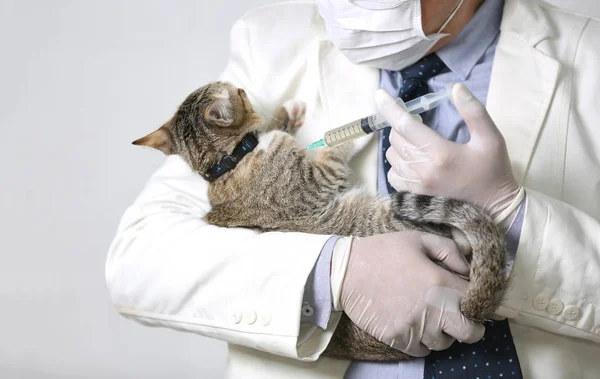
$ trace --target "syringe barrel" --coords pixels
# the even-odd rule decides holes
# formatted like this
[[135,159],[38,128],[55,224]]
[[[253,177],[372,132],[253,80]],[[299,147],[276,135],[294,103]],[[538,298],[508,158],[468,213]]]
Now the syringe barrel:
[[369,127],[366,123],[367,118],[359,119],[329,131],[325,133],[324,139],[326,143],[329,147],[337,146],[361,137],[372,132]]
[[[384,117],[377,113],[367,117],[354,121],[325,133],[324,139],[326,144],[331,147],[340,145],[345,143],[390,126],[387,122]],[[411,114],[419,114],[436,107],[440,102],[449,96],[450,90],[446,90],[428,94],[408,102],[404,105]],[[400,99],[395,99],[399,102],[403,101]]]
[[378,114],[376,114],[354,121],[329,131],[325,133],[324,139],[328,147],[337,146],[382,129],[389,126],[389,125],[382,116]]

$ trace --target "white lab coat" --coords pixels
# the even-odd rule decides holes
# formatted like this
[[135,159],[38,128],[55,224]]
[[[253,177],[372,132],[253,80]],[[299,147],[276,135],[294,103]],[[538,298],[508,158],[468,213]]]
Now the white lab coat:
[[582,15],[590,17],[600,18],[600,2],[597,0],[542,0],[556,7],[574,12],[575,14]]
[[[529,378],[600,378],[600,103],[597,98],[600,87],[600,22],[529,0],[507,0],[492,75],[488,101],[489,112],[506,138],[516,177],[527,189],[527,207],[511,285],[499,314],[509,317],[524,375]],[[230,342],[228,378],[342,378],[349,362],[319,358],[340,316],[334,313],[328,329],[299,327],[304,284],[328,236],[293,233],[257,233],[242,229],[225,229],[205,224],[202,218],[210,208],[207,196],[207,183],[191,172],[179,157],[169,157],[124,215],[108,256],[105,276],[113,302],[121,314],[145,324],[192,332]],[[247,90],[257,108],[268,114],[287,99],[303,99],[308,105],[307,121],[297,137],[303,145],[319,138],[326,129],[376,112],[373,97],[379,83],[378,70],[352,65],[327,41],[324,26],[313,1],[297,1],[267,6],[252,11],[236,23],[232,32],[232,54],[223,78]],[[362,150],[353,161],[357,180],[375,192],[377,155],[375,138],[365,139],[358,147]]]

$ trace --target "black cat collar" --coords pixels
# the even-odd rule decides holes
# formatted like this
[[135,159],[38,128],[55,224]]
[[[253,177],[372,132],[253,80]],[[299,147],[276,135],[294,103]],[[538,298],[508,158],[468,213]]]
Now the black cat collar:
[[254,134],[250,133],[243,138],[241,142],[237,144],[232,153],[221,158],[219,162],[210,168],[203,174],[201,176],[209,182],[213,182],[220,177],[237,166],[237,165],[245,155],[254,150],[254,149],[258,144],[258,139]]

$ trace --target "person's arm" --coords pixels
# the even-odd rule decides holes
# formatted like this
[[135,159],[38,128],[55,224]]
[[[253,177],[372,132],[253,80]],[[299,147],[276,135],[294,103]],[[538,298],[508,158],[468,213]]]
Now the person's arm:
[[498,309],[497,314],[530,325],[556,333],[590,340],[600,343],[600,316],[598,312],[600,280],[597,274],[600,270],[600,222],[572,206],[532,190],[526,190],[527,198],[518,250],[512,273],[511,283],[502,306]]
[[303,292],[307,279],[328,236],[293,233],[269,233],[259,234],[249,230],[222,228],[206,224],[202,218],[210,208],[207,197],[207,183],[189,169],[180,157],[172,156],[153,176],[142,193],[124,215],[109,253],[106,268],[106,281],[113,302],[122,315],[152,326],[162,326],[195,333],[285,356],[301,359],[314,359],[326,347],[331,330],[318,330],[299,344],[299,329]]
[[[600,220],[597,215],[600,193],[594,183],[600,182],[600,165],[597,159],[587,157],[597,155],[600,150],[600,134],[597,127],[600,114],[595,97],[580,95],[587,88],[594,91],[600,84],[600,75],[592,69],[600,56],[600,22],[590,20],[582,34],[570,73],[574,89],[569,119],[571,131],[568,138],[576,141],[578,133],[586,139],[585,144],[569,143],[567,149],[571,160],[569,172],[565,174],[565,187],[569,187],[570,197],[562,201],[530,189],[525,189],[527,199],[520,242],[513,271],[512,284],[508,291],[504,305],[499,310],[499,314],[512,318],[521,323],[538,327],[552,332],[585,339],[600,343],[600,258]],[[582,204],[595,204],[595,208],[587,208]],[[578,194],[584,201],[574,198],[572,194]]]
[[[191,332],[297,359],[315,360],[325,348],[336,325],[336,320],[333,316],[328,329],[300,330],[304,289],[309,275],[324,245],[331,236],[294,233],[257,233],[249,230],[222,228],[206,224],[202,217],[211,209],[207,195],[208,184],[196,174],[178,156],[171,156],[153,176],[141,194],[123,217],[109,252],[106,267],[106,281],[113,302],[121,314],[144,324]],[[231,59],[221,79],[226,80],[255,94],[250,39],[244,20],[237,22],[232,31]]]

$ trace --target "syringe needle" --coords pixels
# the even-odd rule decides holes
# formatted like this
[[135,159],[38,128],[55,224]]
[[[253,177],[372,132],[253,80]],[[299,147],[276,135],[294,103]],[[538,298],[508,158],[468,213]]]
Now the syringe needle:
[[324,139],[321,139],[313,143],[308,146],[307,146],[306,150],[309,150],[317,148],[326,146]]

